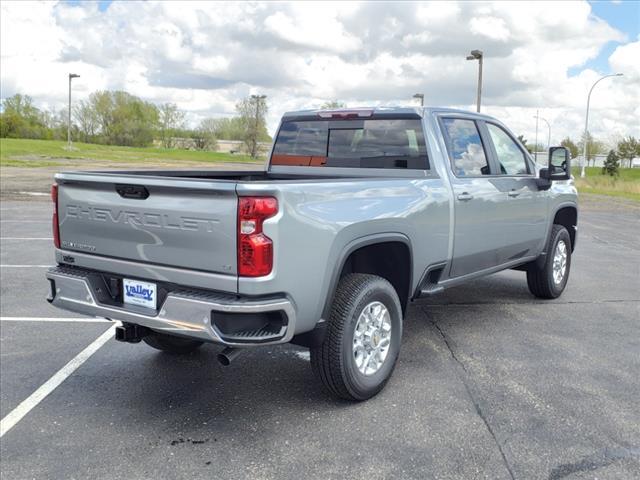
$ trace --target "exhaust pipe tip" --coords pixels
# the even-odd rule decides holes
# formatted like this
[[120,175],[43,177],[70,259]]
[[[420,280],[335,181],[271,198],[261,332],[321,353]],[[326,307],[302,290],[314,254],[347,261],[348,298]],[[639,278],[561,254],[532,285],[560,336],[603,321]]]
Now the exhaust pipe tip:
[[231,347],[227,347],[221,352],[217,356],[219,363],[224,366],[228,366],[244,351],[241,349]]

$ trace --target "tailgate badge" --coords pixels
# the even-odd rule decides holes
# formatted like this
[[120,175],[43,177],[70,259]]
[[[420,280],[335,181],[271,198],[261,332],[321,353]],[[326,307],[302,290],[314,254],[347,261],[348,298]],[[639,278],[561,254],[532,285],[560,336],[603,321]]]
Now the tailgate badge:
[[95,252],[96,251],[96,247],[92,245],[84,244],[68,241],[62,241],[61,243],[63,248],[67,248],[87,251],[91,252]]

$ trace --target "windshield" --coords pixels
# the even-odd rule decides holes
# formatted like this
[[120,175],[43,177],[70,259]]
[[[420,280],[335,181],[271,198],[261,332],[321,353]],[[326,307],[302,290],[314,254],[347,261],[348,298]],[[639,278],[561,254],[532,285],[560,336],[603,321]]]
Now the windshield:
[[369,120],[355,119],[353,120],[332,120],[292,121],[283,123],[277,137],[271,161],[272,165],[344,167],[366,168],[429,169],[425,141],[421,121],[417,119],[373,119]]

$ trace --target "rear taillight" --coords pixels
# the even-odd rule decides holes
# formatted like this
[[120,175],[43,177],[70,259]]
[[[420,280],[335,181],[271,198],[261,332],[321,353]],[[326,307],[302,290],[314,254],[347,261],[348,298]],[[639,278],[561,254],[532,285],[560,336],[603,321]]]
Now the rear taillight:
[[239,197],[238,202],[238,276],[255,277],[267,275],[272,271],[273,263],[273,241],[263,233],[263,221],[268,218],[274,216],[278,211],[277,199],[273,197]]
[[58,184],[52,184],[51,189],[51,198],[53,205],[52,228],[54,242],[55,248],[60,248],[60,236],[59,232],[58,209]]

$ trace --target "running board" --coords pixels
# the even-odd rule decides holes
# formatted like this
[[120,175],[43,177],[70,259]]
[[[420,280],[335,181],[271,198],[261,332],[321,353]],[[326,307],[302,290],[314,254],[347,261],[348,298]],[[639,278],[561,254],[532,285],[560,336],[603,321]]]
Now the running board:
[[444,291],[444,287],[436,285],[432,285],[427,288],[421,289],[420,292],[420,296],[429,296],[433,295],[438,294]]
[[418,292],[417,297],[429,296],[441,293],[445,288],[439,284],[440,277],[447,263],[443,262],[441,263],[435,264],[428,267],[423,275]]

